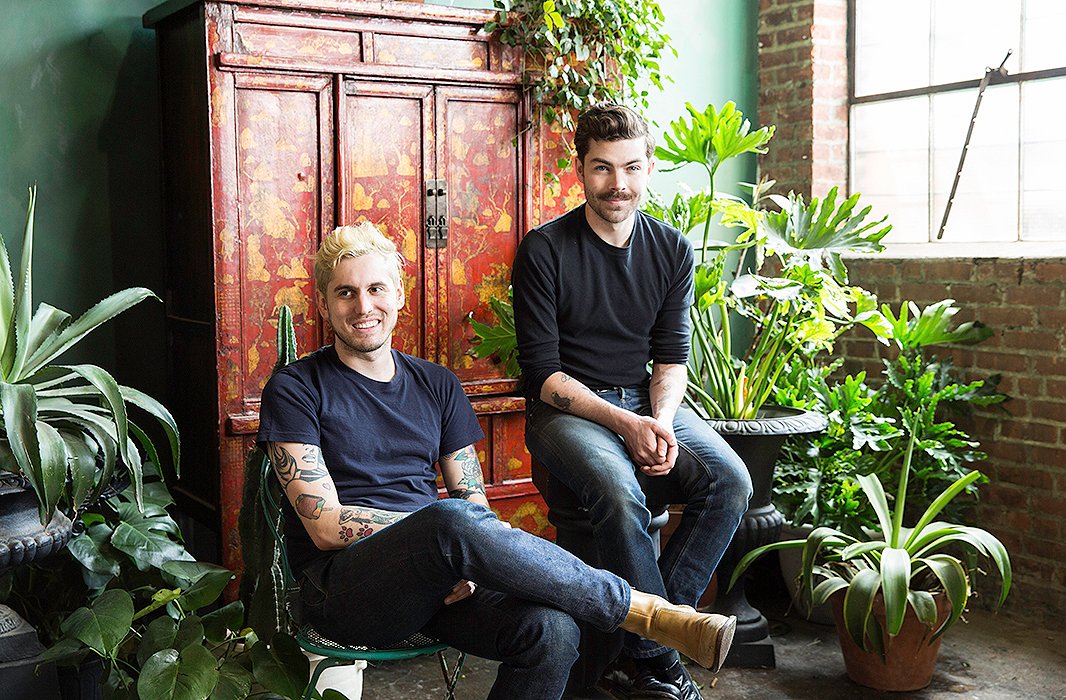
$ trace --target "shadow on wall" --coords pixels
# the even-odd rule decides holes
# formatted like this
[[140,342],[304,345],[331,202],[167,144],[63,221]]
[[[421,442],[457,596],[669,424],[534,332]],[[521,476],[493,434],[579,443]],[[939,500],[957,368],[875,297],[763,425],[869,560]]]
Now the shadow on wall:
[[[143,286],[162,293],[163,271],[157,65],[153,32],[141,28],[141,13],[158,2],[149,0],[110,4],[47,1],[23,4],[5,15],[5,27],[0,30],[0,71],[6,78],[0,85],[0,229],[9,243],[20,238],[25,223],[26,187],[38,184],[35,298],[78,315],[102,298],[124,287]],[[69,363],[94,362],[113,372],[118,380],[160,397],[165,386],[165,345],[163,304],[148,300],[95,333],[61,361]],[[10,254],[16,262],[21,251],[12,244]]]

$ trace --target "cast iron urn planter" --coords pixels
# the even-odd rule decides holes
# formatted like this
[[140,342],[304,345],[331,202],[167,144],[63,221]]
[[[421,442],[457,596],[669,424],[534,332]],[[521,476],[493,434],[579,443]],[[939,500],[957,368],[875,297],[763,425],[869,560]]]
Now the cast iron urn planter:
[[790,435],[818,432],[827,428],[827,419],[822,414],[805,410],[765,405],[756,419],[712,419],[707,421],[730,445],[744,461],[753,482],[753,495],[731,543],[717,568],[718,594],[712,611],[726,615],[736,615],[738,623],[733,645],[724,665],[747,668],[775,668],[774,648],[769,636],[769,625],[762,613],[750,604],[745,594],[745,577],[741,578],[730,592],[725,591],[736,565],[744,555],[757,547],[776,541],[779,537],[784,518],[771,501],[775,465],[781,446]]

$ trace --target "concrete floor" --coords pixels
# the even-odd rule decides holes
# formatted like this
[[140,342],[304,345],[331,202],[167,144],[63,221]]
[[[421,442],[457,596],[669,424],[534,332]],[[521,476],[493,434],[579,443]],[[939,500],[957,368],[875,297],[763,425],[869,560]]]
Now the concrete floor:
[[[777,667],[771,670],[725,669],[715,675],[693,665],[689,669],[702,688],[704,696],[742,700],[812,699],[821,700],[851,700],[855,698],[888,698],[902,700],[1066,700],[1066,630],[1035,627],[1027,620],[975,609],[945,635],[933,681],[926,690],[910,693],[884,693],[865,689],[847,679],[834,628],[813,624],[788,614],[784,604],[773,600],[757,604],[771,622],[771,633],[775,646]],[[364,700],[415,700],[443,698],[443,685],[435,656],[421,659],[371,667],[364,673]],[[498,664],[469,657],[457,693],[457,700],[479,700],[487,697]]]

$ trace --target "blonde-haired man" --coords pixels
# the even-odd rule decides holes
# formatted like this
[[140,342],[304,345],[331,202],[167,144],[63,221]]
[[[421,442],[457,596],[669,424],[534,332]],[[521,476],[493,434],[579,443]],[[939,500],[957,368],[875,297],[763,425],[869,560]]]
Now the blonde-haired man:
[[[560,697],[577,653],[579,618],[607,631],[620,627],[675,647],[709,667],[719,666],[731,642],[732,622],[719,616],[703,614],[636,591],[615,574],[592,568],[553,544],[500,522],[489,508],[474,444],[484,436],[456,377],[446,369],[391,349],[391,337],[405,298],[395,246],[370,225],[340,228],[325,239],[316,258],[317,308],[333,329],[337,341],[291,364],[273,376],[262,394],[259,438],[287,495],[286,534],[291,563],[299,578],[305,619],[337,641],[385,646],[420,631],[467,652],[502,662],[489,698],[543,700]],[[438,501],[433,464],[438,464],[451,498]]]

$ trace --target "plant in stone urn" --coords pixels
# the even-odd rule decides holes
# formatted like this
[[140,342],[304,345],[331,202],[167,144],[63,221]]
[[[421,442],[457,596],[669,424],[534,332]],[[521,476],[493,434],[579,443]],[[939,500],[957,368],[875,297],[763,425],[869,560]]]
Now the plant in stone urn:
[[860,539],[830,527],[817,527],[804,539],[772,543],[753,550],[736,565],[730,584],[734,584],[757,558],[770,551],[791,548],[803,549],[799,591],[804,605],[814,607],[831,599],[849,676],[858,683],[883,690],[916,690],[930,683],[942,634],[962,616],[971,595],[971,577],[979,571],[979,560],[990,562],[1002,579],[998,604],[1004,601],[1011,587],[1012,573],[1008,553],[1000,541],[984,529],[937,520],[945,508],[983,475],[973,470],[956,480],[931,502],[912,527],[903,526],[915,448],[924,449],[917,432],[922,418],[906,410],[903,417],[909,431],[895,500],[890,505],[879,477],[869,474],[857,477],[869,506],[876,514],[878,525],[869,536]]

